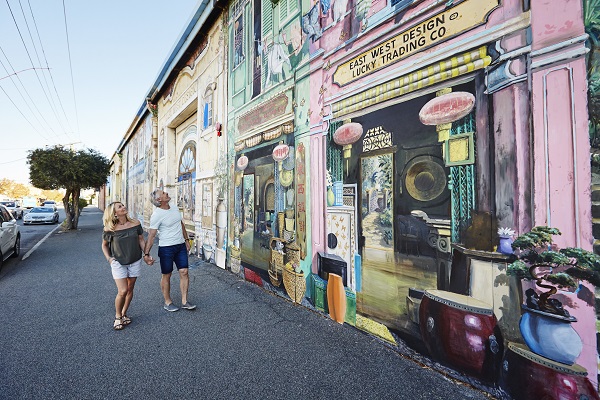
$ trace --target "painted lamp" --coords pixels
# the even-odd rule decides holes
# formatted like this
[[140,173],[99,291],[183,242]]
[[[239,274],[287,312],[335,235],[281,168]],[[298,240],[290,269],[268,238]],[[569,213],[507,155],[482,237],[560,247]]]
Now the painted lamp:
[[243,155],[239,157],[237,162],[237,166],[239,170],[244,171],[248,165],[249,161],[247,156]]
[[278,163],[279,171],[281,171],[282,167],[282,161],[286,159],[289,155],[290,151],[290,147],[282,142],[279,143],[273,150],[272,155],[274,160]]
[[363,128],[361,124],[354,122],[350,122],[350,120],[346,120],[342,126],[341,126],[334,132],[333,139],[335,143],[343,147],[343,158],[350,158],[352,145],[354,143],[362,136],[363,132]]
[[419,120],[425,125],[440,125],[450,123],[466,116],[473,110],[475,103],[475,98],[473,94],[466,92],[451,92],[435,98],[426,103],[419,112]]

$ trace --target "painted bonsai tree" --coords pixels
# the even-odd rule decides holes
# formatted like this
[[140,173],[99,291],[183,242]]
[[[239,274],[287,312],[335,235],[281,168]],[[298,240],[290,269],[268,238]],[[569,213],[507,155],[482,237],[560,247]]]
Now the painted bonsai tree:
[[517,260],[510,264],[507,271],[508,275],[514,275],[527,280],[534,280],[537,286],[548,290],[538,295],[533,289],[526,291],[526,306],[532,309],[551,313],[570,318],[568,311],[564,309],[560,301],[551,297],[561,288],[577,287],[577,280],[583,280],[600,287],[600,256],[580,248],[566,248],[558,249],[553,240],[553,235],[561,235],[559,229],[542,226],[536,226],[531,231],[517,237],[512,244]]

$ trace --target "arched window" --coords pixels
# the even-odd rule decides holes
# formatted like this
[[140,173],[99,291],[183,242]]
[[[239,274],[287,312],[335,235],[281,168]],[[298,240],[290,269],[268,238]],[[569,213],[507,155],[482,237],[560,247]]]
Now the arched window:
[[178,207],[182,208],[184,219],[192,220],[194,216],[195,204],[195,187],[196,153],[196,141],[189,141],[184,147],[181,153],[180,157],[177,183],[178,187],[178,196],[177,201]]

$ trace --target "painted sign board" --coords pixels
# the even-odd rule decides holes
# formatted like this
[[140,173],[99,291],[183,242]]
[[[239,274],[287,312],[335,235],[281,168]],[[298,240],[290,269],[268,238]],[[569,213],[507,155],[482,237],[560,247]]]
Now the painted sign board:
[[396,35],[384,42],[362,53],[337,67],[333,77],[333,82],[341,86],[363,77],[421,51],[451,38],[486,22],[490,12],[499,6],[499,0],[465,0],[457,5],[442,12]]

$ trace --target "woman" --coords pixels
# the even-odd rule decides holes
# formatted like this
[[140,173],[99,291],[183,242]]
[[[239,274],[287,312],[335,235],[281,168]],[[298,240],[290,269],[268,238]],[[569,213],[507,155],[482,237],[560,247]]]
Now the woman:
[[112,269],[112,274],[118,290],[115,300],[115,318],[112,329],[120,330],[132,321],[126,314],[132,299],[135,282],[141,271],[142,252],[145,247],[142,227],[140,221],[130,218],[127,214],[127,209],[122,202],[113,202],[107,206],[104,213],[103,220],[104,227],[102,245],[103,252]]

